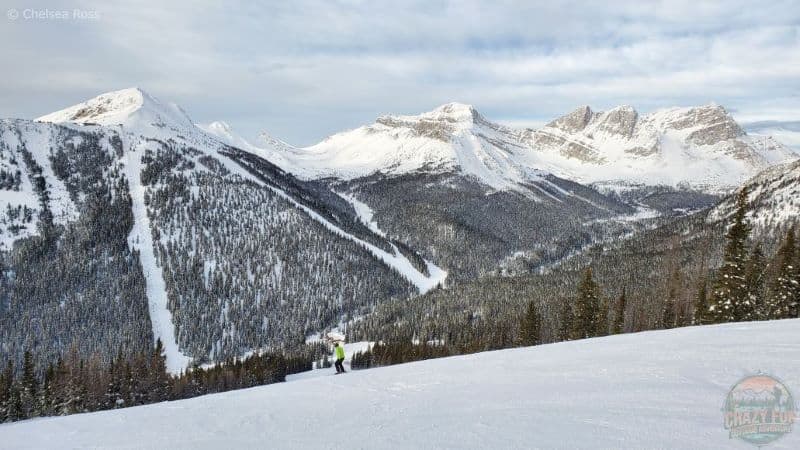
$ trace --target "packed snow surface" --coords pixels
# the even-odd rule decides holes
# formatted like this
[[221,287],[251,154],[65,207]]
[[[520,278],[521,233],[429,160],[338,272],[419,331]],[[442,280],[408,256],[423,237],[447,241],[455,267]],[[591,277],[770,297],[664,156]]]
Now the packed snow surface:
[[[354,372],[313,378],[185,400],[133,408],[0,425],[0,447],[17,449],[64,448],[431,448],[753,448],[749,444],[730,440],[723,426],[722,406],[730,388],[743,377],[761,371],[779,378],[795,393],[800,392],[800,319],[770,322],[730,324],[649,332],[469,355]],[[800,432],[796,431],[769,445],[771,449],[800,448]]]

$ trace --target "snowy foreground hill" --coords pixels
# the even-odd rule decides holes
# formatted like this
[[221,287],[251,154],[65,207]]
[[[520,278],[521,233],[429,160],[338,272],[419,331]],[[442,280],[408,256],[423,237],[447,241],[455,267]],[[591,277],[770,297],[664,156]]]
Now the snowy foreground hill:
[[[470,355],[294,381],[288,383],[114,411],[34,420],[0,426],[0,448],[546,448],[755,448],[730,438],[723,426],[722,405],[731,387],[743,377],[762,371],[781,379],[791,391],[800,392],[800,319],[772,322],[740,323],[649,332]],[[796,431],[771,444],[769,448],[800,448],[800,432]]]

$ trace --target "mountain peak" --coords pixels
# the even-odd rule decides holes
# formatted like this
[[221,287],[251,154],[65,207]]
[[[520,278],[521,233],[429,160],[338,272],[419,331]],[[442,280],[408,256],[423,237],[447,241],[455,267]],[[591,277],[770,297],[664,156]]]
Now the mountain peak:
[[717,142],[740,138],[746,135],[744,131],[725,108],[715,103],[710,103],[700,106],[677,108],[672,108],[656,111],[649,115],[650,119],[661,123],[660,127],[678,130],[686,130],[691,133],[689,137],[691,141],[699,145],[709,145]]
[[472,105],[455,102],[450,102],[442,105],[429,112],[421,114],[419,117],[423,119],[434,120],[444,120],[449,122],[472,123],[480,116],[477,111]]
[[84,102],[38,118],[37,121],[52,122],[98,123],[106,125],[122,123],[121,118],[129,116],[140,109],[147,99],[153,98],[138,87],[132,87],[99,95]]
[[598,128],[609,133],[620,135],[630,138],[633,134],[638,120],[638,113],[635,108],[629,105],[621,105],[600,114],[598,121]]
[[439,106],[430,112],[434,114],[451,115],[457,115],[472,114],[476,111],[473,105],[456,102],[451,102]]
[[587,105],[582,105],[571,112],[552,121],[546,125],[548,127],[561,129],[567,132],[577,132],[584,129],[590,122],[593,116],[593,110]]
[[205,125],[200,125],[200,127],[209,133],[221,138],[229,143],[233,143],[236,138],[231,127],[227,122],[223,121],[215,121]]
[[471,105],[455,102],[451,102],[440,106],[430,111],[415,115],[382,115],[376,119],[377,129],[373,126],[367,126],[367,130],[376,131],[381,127],[385,127],[402,132],[408,132],[414,135],[426,137],[447,142],[457,133],[471,129],[477,124],[488,124],[494,126],[485,120]]
[[59,123],[67,122],[84,124],[90,123],[108,126],[113,125],[121,125],[134,126],[138,124],[163,127],[168,124],[173,128],[192,126],[191,118],[177,105],[172,103],[165,104],[138,87],[132,87],[102,94],[83,102],[50,114],[39,117],[36,121]]

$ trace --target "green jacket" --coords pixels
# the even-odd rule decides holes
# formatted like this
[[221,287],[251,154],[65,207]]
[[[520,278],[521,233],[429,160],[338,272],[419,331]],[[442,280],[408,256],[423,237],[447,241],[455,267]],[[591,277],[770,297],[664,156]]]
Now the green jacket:
[[345,357],[345,352],[343,346],[340,345],[335,347],[335,353],[336,359],[344,359]]

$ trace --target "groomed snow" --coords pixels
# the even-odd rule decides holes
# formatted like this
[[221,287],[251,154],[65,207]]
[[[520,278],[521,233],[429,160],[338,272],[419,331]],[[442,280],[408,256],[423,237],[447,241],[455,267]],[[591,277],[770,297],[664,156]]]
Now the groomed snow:
[[158,264],[155,257],[149,218],[144,198],[146,188],[141,184],[142,158],[145,146],[130,148],[130,143],[126,154],[125,173],[128,180],[132,202],[132,211],[134,218],[134,224],[128,239],[129,248],[138,250],[145,279],[150,318],[152,325],[154,339],[161,339],[165,351],[167,370],[175,374],[182,372],[189,364],[192,359],[181,351],[176,340],[174,324],[172,318],[172,314],[168,307],[168,301],[165,282],[161,268]]
[[[427,260],[425,260],[427,270],[429,275],[427,276],[417,270],[405,256],[392,244],[394,254],[393,258],[380,254],[375,254],[392,267],[399,271],[417,287],[422,295],[437,286],[444,283],[448,274],[445,270],[439,267]],[[385,232],[379,228],[373,218],[374,214],[373,210],[366,204],[357,199],[353,194],[340,194],[339,195],[353,206],[360,220],[375,233],[381,236],[386,236]]]
[[[704,448],[755,448],[727,437],[721,409],[729,389],[743,377],[761,370],[779,378],[796,394],[800,388],[800,319],[773,322],[743,323],[650,332],[455,357],[327,376],[134,408],[0,425],[0,447],[19,449],[69,448],[336,448],[453,448]],[[769,449],[800,448],[800,430],[770,444]]]
[[[345,370],[349,372],[351,369],[351,359],[354,354],[359,352],[363,352],[374,347],[374,342],[362,341],[357,342],[343,344],[346,358],[343,364]],[[329,368],[316,368],[309,371],[296,374],[288,375],[286,379],[289,382],[322,377],[326,377],[331,375],[334,369],[333,365]],[[332,365],[335,359],[333,355],[333,351],[332,348],[329,357]]]

